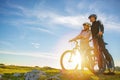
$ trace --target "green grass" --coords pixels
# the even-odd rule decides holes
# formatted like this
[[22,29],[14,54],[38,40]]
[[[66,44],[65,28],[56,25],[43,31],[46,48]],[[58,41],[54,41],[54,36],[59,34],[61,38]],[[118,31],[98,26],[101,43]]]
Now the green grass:
[[115,72],[115,75],[108,75],[100,74],[96,75],[92,73],[89,71],[68,71],[64,72],[62,76],[62,80],[120,80],[120,72],[118,71]]
[[[106,75],[102,74],[96,75],[92,73],[89,71],[77,71],[79,70],[73,71],[61,71],[61,70],[48,67],[33,67],[19,66],[10,66],[2,65],[4,66],[0,66],[0,74],[4,74],[3,76],[3,80],[9,80],[7,79],[16,80],[24,80],[24,73],[28,72],[32,70],[39,70],[44,71],[47,75],[46,79],[47,78],[48,78],[57,74],[62,74],[58,77],[62,80],[120,80],[120,71],[116,71],[115,74],[116,75]],[[13,74],[15,73],[19,73],[23,74],[19,77],[14,77]],[[42,79],[40,80],[46,80],[44,79],[46,78]]]

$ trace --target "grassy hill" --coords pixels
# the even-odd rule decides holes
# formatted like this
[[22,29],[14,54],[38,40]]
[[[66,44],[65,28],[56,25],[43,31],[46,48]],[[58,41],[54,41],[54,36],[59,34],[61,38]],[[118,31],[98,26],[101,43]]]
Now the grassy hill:
[[[33,70],[39,70],[44,71],[47,75],[46,79],[47,78],[48,78],[55,75],[60,74],[59,78],[62,80],[120,80],[120,70],[119,72],[120,68],[118,66],[117,68],[117,72],[116,70],[115,75],[106,75],[102,74],[96,75],[92,73],[89,71],[77,71],[79,70],[75,71],[63,71],[61,70],[48,67],[37,67],[39,66],[34,67],[22,66],[6,65],[2,64],[1,66],[0,64],[0,74],[3,74],[3,76],[1,80],[9,80],[9,79],[11,80],[24,80],[24,75],[25,73],[30,71]],[[15,73],[20,73],[23,75],[18,79],[18,77],[14,77],[13,74]],[[39,79],[41,80],[45,80],[45,78],[43,79]]]

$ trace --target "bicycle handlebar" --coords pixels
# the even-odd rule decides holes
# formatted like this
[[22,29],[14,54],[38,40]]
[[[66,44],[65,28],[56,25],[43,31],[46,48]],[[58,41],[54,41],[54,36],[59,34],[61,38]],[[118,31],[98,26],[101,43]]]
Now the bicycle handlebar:
[[76,45],[78,45],[78,41],[77,40],[74,40],[70,42],[75,42]]

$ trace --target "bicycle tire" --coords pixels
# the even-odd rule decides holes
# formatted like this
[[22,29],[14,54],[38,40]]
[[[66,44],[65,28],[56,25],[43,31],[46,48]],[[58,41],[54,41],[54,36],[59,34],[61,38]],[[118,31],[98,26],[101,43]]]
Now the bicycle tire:
[[114,61],[112,56],[108,51],[106,48],[107,56],[109,59],[110,60],[106,59],[106,62],[108,71],[114,73],[115,69],[115,66]]
[[[73,54],[72,53],[72,50],[68,50],[66,51],[62,54],[60,59],[60,63],[62,70],[67,70],[69,69],[65,68],[63,61],[65,55],[69,53]],[[74,70],[78,68],[78,64],[77,63],[74,69],[71,70]]]

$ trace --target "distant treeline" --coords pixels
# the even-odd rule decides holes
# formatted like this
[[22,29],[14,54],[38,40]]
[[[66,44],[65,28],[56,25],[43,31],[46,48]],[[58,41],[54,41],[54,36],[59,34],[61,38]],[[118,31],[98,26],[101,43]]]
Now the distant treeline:
[[[55,69],[55,68],[52,68],[48,66],[40,67],[39,66],[34,66],[33,68],[32,66],[18,66],[18,65],[6,65],[6,64],[2,64],[2,63],[0,63],[0,68],[7,68],[7,69],[13,69],[16,68],[16,69],[22,68],[25,69],[26,68],[26,69],[35,69],[36,68],[36,69],[45,69],[45,70],[48,69],[51,70],[51,69]],[[56,70],[57,70],[57,69]]]
[[[49,69],[54,69],[56,68],[52,68],[47,66],[43,67],[35,66],[34,67],[28,66],[20,66],[14,65],[10,65],[2,64],[1,62],[0,67],[1,68],[12,68],[10,69],[15,68],[36,68]],[[115,69],[116,71],[120,71],[120,66],[116,66]]]

